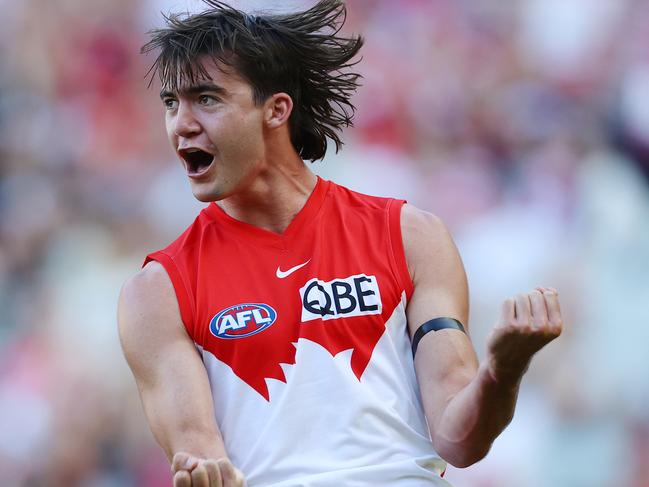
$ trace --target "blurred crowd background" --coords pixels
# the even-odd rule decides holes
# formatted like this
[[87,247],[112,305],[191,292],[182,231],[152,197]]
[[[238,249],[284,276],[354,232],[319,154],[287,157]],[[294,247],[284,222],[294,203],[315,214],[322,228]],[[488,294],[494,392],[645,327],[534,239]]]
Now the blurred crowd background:
[[[649,1],[640,0],[350,0],[347,33],[362,33],[367,40],[358,69],[365,77],[355,100],[358,110],[355,127],[346,131],[344,150],[312,166],[317,173],[366,193],[403,197],[445,219],[465,261],[471,292],[471,336],[480,355],[503,298],[545,284],[559,288],[566,322],[565,334],[536,357],[523,383],[515,419],[484,461],[466,470],[449,469],[446,477],[458,487],[649,487]],[[148,90],[145,74],[153,59],[138,54],[148,29],[162,24],[161,11],[200,10],[197,0],[0,0],[0,249],[0,486],[170,486],[169,466],[148,430],[131,376],[122,357],[116,331],[116,301],[122,282],[139,268],[144,255],[167,244],[189,224],[201,207],[192,197],[183,172],[165,138],[157,84]],[[287,10],[312,5],[314,1],[231,1],[236,7]]]

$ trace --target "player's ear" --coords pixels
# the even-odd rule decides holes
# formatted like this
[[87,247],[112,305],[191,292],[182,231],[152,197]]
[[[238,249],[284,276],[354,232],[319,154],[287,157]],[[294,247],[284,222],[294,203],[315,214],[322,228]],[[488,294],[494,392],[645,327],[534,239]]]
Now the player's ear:
[[265,101],[265,122],[269,128],[277,128],[287,123],[293,108],[293,100],[288,94],[282,92],[274,94]]

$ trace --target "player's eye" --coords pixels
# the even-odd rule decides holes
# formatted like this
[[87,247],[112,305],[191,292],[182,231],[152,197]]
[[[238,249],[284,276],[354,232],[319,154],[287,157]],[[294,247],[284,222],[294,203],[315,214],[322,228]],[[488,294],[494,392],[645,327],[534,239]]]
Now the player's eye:
[[217,101],[218,100],[214,97],[209,95],[200,95],[198,98],[198,103],[201,105],[205,106],[209,106],[214,105]]
[[165,98],[164,100],[163,98],[163,103],[166,109],[169,110],[174,110],[176,109],[178,105],[178,101],[172,98]]

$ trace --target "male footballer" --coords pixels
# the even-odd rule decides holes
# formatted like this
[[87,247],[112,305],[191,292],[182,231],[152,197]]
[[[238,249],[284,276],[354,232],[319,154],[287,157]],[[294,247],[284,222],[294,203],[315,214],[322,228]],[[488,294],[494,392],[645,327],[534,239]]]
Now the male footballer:
[[450,486],[443,476],[447,463],[463,468],[481,460],[512,418],[520,382],[534,354],[562,333],[562,319],[556,290],[543,287],[505,300],[498,320],[487,341],[485,359],[479,364],[468,333],[468,289],[462,262],[448,231],[438,218],[400,200],[363,195],[315,176],[304,162],[322,159],[331,143],[341,148],[340,129],[351,124],[353,109],[350,99],[359,79],[352,69],[363,41],[340,33],[346,10],[341,0],[322,0],[309,10],[290,14],[250,15],[215,0],[205,0],[207,11],[168,18],[166,27],[154,30],[144,50],[158,53],[151,72],[160,77],[168,138],[185,170],[195,198],[208,204],[186,231],[167,247],[147,255],[143,269],[124,285],[119,302],[119,330],[124,353],[135,377],[151,430],[171,462],[174,487],[294,487],[389,486],[393,487]]

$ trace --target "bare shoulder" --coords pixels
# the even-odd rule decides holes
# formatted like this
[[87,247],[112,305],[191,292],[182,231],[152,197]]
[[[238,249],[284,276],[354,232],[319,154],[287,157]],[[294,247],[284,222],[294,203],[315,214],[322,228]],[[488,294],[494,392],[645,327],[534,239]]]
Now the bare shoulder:
[[402,228],[405,226],[415,225],[417,226],[444,227],[444,224],[440,218],[432,213],[421,209],[411,204],[407,203],[402,206],[401,217]]
[[154,261],[149,263],[136,274],[127,280],[122,288],[119,299],[119,309],[125,313],[129,319],[147,315],[158,315],[173,310],[174,305],[177,309],[177,302],[171,279],[162,265]]
[[157,348],[186,335],[174,289],[170,278],[163,266],[156,262],[150,262],[143,269],[126,281],[121,291],[118,306],[118,322],[120,338],[123,348],[128,359],[133,350],[143,351]]
[[461,321],[466,327],[468,319],[468,288],[465,270],[458,250],[445,224],[439,217],[408,204],[402,208],[401,221],[402,235],[406,261],[415,288],[407,309],[409,326],[412,332],[420,324],[434,317],[443,316],[453,317]]
[[401,217],[401,228],[405,254],[409,269],[414,280],[417,268],[425,263],[428,267],[436,260],[448,254],[453,254],[457,252],[455,245],[446,225],[438,216],[406,203],[402,208]]

